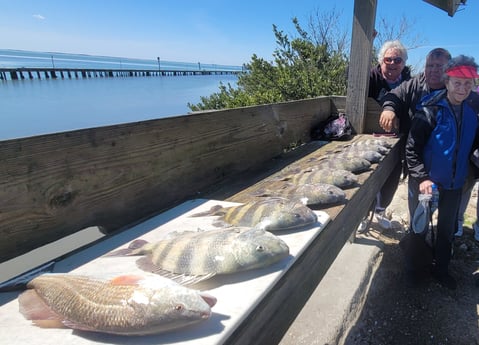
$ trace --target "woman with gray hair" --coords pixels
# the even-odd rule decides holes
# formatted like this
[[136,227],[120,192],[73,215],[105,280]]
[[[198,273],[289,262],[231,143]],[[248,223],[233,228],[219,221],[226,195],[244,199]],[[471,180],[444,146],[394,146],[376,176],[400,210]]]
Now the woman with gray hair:
[[368,97],[372,97],[379,102],[384,95],[403,82],[411,78],[411,70],[405,65],[408,58],[407,50],[399,40],[394,40],[392,41],[386,41],[379,50],[378,57],[379,64],[370,71],[369,86]]
[[[461,199],[462,189],[467,177],[471,152],[479,146],[478,119],[476,111],[467,100],[475,85],[475,79],[479,77],[477,70],[478,66],[472,57],[461,55],[450,60],[445,67],[444,78],[446,89],[434,92],[423,98],[413,119],[406,144],[406,159],[410,178],[418,185],[417,191],[422,194],[432,194],[433,183],[438,189],[439,194],[436,242],[434,244],[434,263],[432,274],[440,284],[450,289],[455,289],[457,285],[455,278],[450,275],[448,268],[451,257],[452,244],[457,224],[458,212]],[[409,194],[409,198],[417,199],[417,195]],[[426,236],[421,234],[412,234],[416,236]]]

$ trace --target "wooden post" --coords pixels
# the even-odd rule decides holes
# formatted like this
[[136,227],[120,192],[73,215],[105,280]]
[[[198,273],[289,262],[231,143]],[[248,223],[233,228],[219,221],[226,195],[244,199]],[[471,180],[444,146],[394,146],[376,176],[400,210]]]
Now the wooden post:
[[348,84],[346,104],[346,114],[349,115],[352,126],[357,134],[362,134],[364,127],[364,120],[366,108],[366,103],[368,95],[369,79],[369,75],[371,67],[371,56],[373,36],[377,4],[377,0],[355,0],[354,7],[353,27],[348,76]]

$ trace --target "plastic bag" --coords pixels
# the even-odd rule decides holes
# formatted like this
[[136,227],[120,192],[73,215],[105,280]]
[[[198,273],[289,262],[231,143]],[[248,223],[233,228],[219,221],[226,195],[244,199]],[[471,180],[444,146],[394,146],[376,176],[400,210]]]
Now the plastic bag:
[[430,203],[432,195],[430,194],[418,194],[418,200],[419,202],[414,213],[411,225],[412,230],[417,234],[426,234],[430,227],[431,215],[431,210]]
[[352,127],[347,115],[343,113],[332,115],[326,120],[322,122],[315,128],[313,130],[311,134],[312,139],[317,140],[347,140],[351,138],[352,132]]

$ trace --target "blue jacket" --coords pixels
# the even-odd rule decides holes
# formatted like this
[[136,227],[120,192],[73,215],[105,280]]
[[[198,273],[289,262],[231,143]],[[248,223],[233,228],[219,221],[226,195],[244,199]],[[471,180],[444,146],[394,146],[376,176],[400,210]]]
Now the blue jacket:
[[446,89],[432,93],[423,98],[414,117],[406,145],[406,158],[410,175],[421,182],[428,179],[446,189],[458,189],[462,187],[466,179],[469,165],[469,159],[472,149],[476,144],[478,124],[477,114],[467,101],[461,104],[461,120],[460,125],[446,97]]

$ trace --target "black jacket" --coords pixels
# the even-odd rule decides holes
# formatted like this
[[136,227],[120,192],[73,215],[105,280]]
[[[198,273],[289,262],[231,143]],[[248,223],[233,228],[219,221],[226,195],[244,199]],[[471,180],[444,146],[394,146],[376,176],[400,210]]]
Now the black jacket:
[[[380,66],[379,64],[370,71],[369,86],[368,96],[373,98],[379,102],[386,93],[391,90],[391,89],[385,78],[382,75]],[[409,67],[405,66],[402,72],[401,71],[402,82],[409,80],[411,77],[411,73]]]

